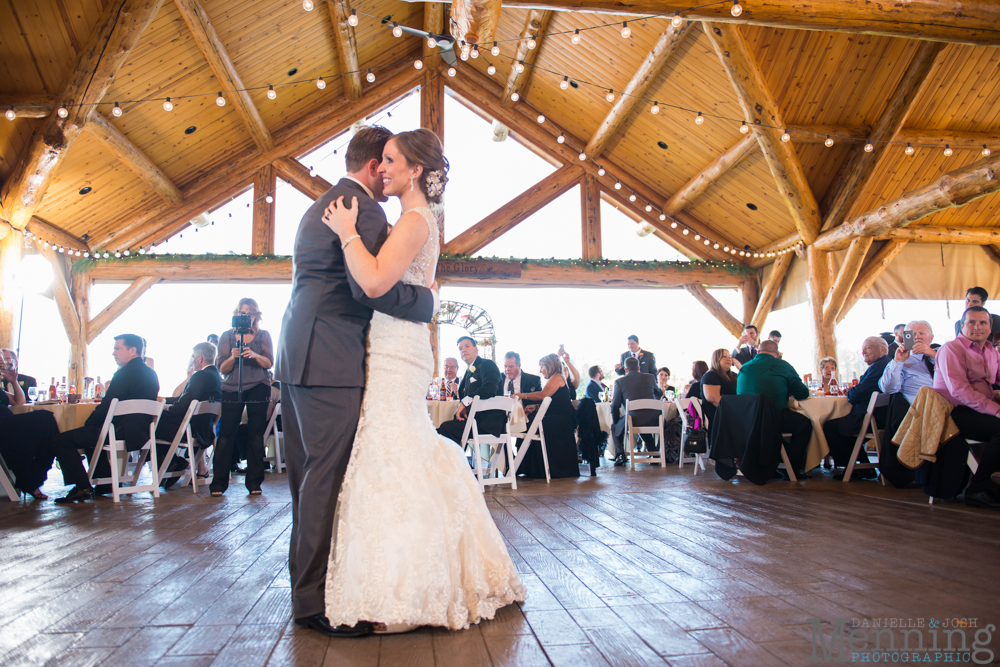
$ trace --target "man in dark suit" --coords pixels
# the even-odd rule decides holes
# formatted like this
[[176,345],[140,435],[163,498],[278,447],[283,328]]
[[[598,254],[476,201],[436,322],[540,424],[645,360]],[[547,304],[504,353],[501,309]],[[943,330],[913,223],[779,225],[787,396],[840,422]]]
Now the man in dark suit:
[[731,356],[734,361],[738,361],[740,365],[754,358],[758,354],[759,340],[759,332],[756,326],[749,324],[744,327],[744,334],[738,339],[737,346],[731,351]]
[[[482,399],[492,398],[498,395],[501,385],[501,374],[498,367],[493,361],[479,357],[477,345],[472,337],[464,336],[458,340],[458,347],[461,358],[468,366],[459,387],[459,397],[461,402],[454,418],[441,424],[438,429],[438,433],[460,444],[465,427],[468,413],[474,397],[478,396]],[[504,430],[506,414],[502,411],[491,410],[478,412],[476,420],[480,433],[498,435]]]
[[[16,372],[16,384],[21,387],[22,391],[27,394],[29,388],[38,386],[35,378],[18,373],[18,356],[13,350],[5,349],[0,350],[0,365],[7,367]],[[3,387],[4,390],[10,389],[9,393],[13,392],[12,386]],[[5,381],[3,384],[12,385]]]
[[[614,396],[611,406],[612,422],[612,434],[616,449],[615,467],[625,465],[624,433],[626,424],[626,415],[622,414],[626,400],[659,399],[664,395],[658,386],[654,375],[640,372],[640,361],[634,358],[625,358],[626,375],[615,382]],[[649,426],[657,423],[660,412],[643,410],[633,413],[633,425],[638,426]],[[652,435],[645,434],[641,436],[646,445],[648,451],[653,451],[654,439]]]
[[637,360],[639,364],[639,372],[646,374],[656,375],[657,369],[654,353],[640,348],[638,337],[632,334],[628,338],[628,351],[622,353],[620,363],[615,366],[616,373],[620,376],[626,374],[625,363],[628,358],[633,358]]
[[[845,417],[829,420],[823,426],[823,431],[836,467],[847,467],[858,434],[861,428],[873,392],[879,391],[879,382],[890,359],[887,354],[888,346],[880,336],[872,336],[865,339],[862,349],[862,354],[868,368],[859,380],[859,384],[848,391],[847,397],[852,406],[852,412]],[[873,416],[880,428],[886,423],[886,408],[876,408]],[[869,479],[877,477],[873,469],[860,470],[857,476]],[[863,463],[869,460],[863,448],[858,454],[858,461]]]
[[[506,353],[504,360],[504,369],[500,379],[500,384],[497,395],[511,395],[519,393],[529,393],[542,391],[540,376],[522,372],[520,355],[512,351]],[[530,416],[538,409],[539,401],[522,401],[526,414]]]
[[603,400],[604,391],[606,387],[603,383],[604,376],[600,367],[595,365],[589,368],[588,373],[591,379],[586,388],[585,397],[592,399],[596,404]]
[[385,201],[378,169],[386,141],[393,135],[383,127],[360,128],[351,141],[346,152],[347,176],[325,193],[303,214],[294,243],[292,291],[276,353],[275,377],[281,384],[285,452],[292,503],[293,526],[290,538],[289,565],[291,580],[292,612],[297,624],[329,636],[361,636],[373,632],[373,625],[364,621],[353,627],[331,627],[325,615],[325,582],[331,545],[334,512],[358,424],[365,381],[366,329],[375,310],[406,320],[429,323],[437,307],[436,294],[424,287],[398,283],[381,298],[368,299],[346,268],[341,241],[321,220],[327,206],[339,197],[358,200],[357,228],[361,243],[375,256],[387,237],[388,224],[378,201]]
[[[220,372],[215,365],[217,348],[209,342],[195,344],[191,361],[194,371],[179,397],[167,399],[171,403],[162,414],[156,430],[157,440],[172,441],[175,436],[192,401],[222,402],[222,380]],[[197,443],[197,449],[202,450],[213,444],[215,439],[214,428],[215,419],[213,415],[204,414],[192,417],[190,424],[192,436]],[[187,462],[181,457],[175,455],[169,471],[183,470]],[[157,447],[158,466],[164,473],[163,463],[168,452],[166,446]],[[168,488],[178,481],[176,477],[161,480],[162,487]]]
[[[65,497],[56,499],[56,503],[68,503],[90,499],[96,494],[110,493],[110,485],[101,485],[93,489],[87,471],[82,462],[78,450],[83,449],[90,458],[94,451],[112,400],[156,400],[160,388],[156,373],[144,363],[142,356],[143,347],[142,338],[133,334],[116,335],[112,354],[119,368],[108,385],[103,399],[87,419],[84,426],[60,434],[53,442],[55,455],[63,472],[64,483],[76,485]],[[113,418],[117,438],[124,441],[127,450],[133,451],[141,448],[149,438],[149,426],[153,418],[148,415],[127,415]],[[95,472],[95,477],[106,478],[111,474],[110,465],[106,455],[101,452]]]

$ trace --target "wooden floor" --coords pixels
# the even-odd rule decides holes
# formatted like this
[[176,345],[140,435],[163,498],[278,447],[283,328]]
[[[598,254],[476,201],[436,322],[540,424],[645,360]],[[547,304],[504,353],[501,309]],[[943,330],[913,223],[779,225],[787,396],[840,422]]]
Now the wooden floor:
[[[291,623],[286,558],[291,515],[284,475],[269,473],[262,498],[247,498],[239,477],[222,500],[176,488],[155,501],[145,493],[115,504],[108,498],[76,506],[55,506],[51,501],[0,504],[0,665],[198,666],[203,665],[414,665],[676,665],[807,665],[814,649],[810,619],[819,619],[828,642],[836,619],[896,618],[905,623],[960,618],[998,625],[1000,513],[968,509],[957,503],[928,506],[921,491],[886,489],[873,481],[834,482],[827,473],[801,483],[777,482],[758,488],[745,481],[725,482],[715,476],[639,465],[634,472],[605,465],[596,479],[519,482],[518,490],[490,488],[487,500],[528,590],[528,601],[462,633],[425,628],[406,635],[335,641],[297,628]],[[44,490],[61,494],[60,476],[54,472]],[[996,638],[987,647],[1000,656]]]

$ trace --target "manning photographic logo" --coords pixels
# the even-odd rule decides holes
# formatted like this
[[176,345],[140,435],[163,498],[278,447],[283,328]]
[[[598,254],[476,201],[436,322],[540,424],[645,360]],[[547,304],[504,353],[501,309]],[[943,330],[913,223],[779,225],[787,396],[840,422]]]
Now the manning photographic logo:
[[989,648],[995,628],[994,624],[981,624],[977,618],[908,618],[856,618],[852,619],[836,619],[832,626],[827,624],[828,635],[824,633],[821,619],[810,619],[812,644],[809,662],[894,663],[955,664],[991,664],[995,653]]

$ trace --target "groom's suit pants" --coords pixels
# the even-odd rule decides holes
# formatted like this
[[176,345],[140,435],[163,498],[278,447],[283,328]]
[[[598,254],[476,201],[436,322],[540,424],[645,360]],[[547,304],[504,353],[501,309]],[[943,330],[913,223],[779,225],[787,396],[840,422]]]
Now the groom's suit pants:
[[292,527],[289,558],[293,618],[299,618],[325,613],[325,584],[333,534],[335,508],[350,456],[360,414],[363,392],[362,387],[310,387],[281,383],[282,413],[286,462],[292,502]]

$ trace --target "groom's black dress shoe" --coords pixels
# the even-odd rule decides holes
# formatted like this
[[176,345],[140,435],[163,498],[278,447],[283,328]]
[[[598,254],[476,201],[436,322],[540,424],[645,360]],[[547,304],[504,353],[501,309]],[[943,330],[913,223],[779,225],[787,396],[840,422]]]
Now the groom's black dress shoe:
[[62,504],[72,503],[78,501],[82,501],[92,499],[94,496],[94,492],[92,488],[85,488],[76,486],[64,497],[55,499],[55,503]]
[[316,614],[311,616],[295,619],[295,623],[299,626],[304,628],[313,630],[327,636],[334,637],[355,638],[369,635],[374,632],[374,625],[366,621],[359,621],[357,625],[353,626],[348,626],[342,625],[336,626],[332,626],[326,616],[322,614]]

